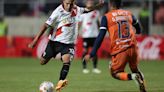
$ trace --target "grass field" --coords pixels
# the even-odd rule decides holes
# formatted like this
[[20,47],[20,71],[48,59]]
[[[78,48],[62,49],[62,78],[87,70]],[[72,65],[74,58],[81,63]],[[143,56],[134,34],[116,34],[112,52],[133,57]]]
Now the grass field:
[[[39,92],[38,88],[41,82],[46,81],[53,81],[53,83],[57,83],[62,63],[56,60],[51,60],[47,65],[43,66],[39,65],[39,61],[37,59],[27,58],[19,58],[15,59],[11,58],[13,59],[0,59],[0,92]],[[134,82],[135,81],[129,81],[123,82],[125,81],[119,81],[112,78],[108,71],[108,60],[101,60],[99,63],[99,67],[102,71],[102,73],[98,75],[96,74],[91,73],[86,75],[87,74],[82,74],[81,69],[81,64],[78,59],[73,61],[76,61],[72,63],[72,66],[68,77],[69,83],[69,85],[61,92],[139,92],[138,88]],[[147,84],[147,86],[148,92],[164,92],[164,62],[155,62],[151,61],[149,62],[141,62],[140,65],[141,70],[144,72]],[[89,67],[91,70],[92,66],[91,63],[89,63]],[[127,71],[129,71],[128,68]]]

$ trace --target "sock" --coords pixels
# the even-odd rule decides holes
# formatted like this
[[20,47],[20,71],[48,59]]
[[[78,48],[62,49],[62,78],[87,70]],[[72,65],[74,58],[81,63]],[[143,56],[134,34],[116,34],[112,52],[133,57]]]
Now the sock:
[[130,74],[123,72],[122,73],[118,73],[117,75],[118,79],[126,81],[128,80],[132,80],[132,78],[131,74]]
[[[82,61],[83,70],[84,69],[88,68],[87,67],[87,63],[83,58]],[[83,57],[84,59],[84,56],[87,54],[85,53],[84,52]]]
[[131,76],[132,80],[133,80],[137,79],[134,77],[136,77],[136,73],[132,73]]
[[144,81],[144,76],[142,72],[138,71],[139,72],[133,72],[133,76],[137,74],[139,74],[141,78],[142,81]]
[[82,63],[83,67],[83,69],[86,69],[87,68],[87,64],[85,60],[83,59]]
[[96,68],[97,68],[98,61],[97,56],[97,54],[94,58],[93,56],[93,67]]
[[70,63],[64,63],[62,69],[60,73],[60,77],[59,80],[64,80],[66,77],[69,71]]

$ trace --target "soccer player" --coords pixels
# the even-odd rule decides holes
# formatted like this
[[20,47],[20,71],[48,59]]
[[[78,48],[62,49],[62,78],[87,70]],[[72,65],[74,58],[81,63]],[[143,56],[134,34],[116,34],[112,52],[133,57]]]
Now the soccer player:
[[[81,25],[82,34],[83,42],[83,57],[88,53],[90,48],[92,48],[95,40],[98,35],[99,31],[99,27],[100,23],[99,24],[100,20],[99,22],[100,16],[100,14],[98,10],[95,10],[89,13],[82,14],[81,17],[82,22]],[[93,68],[94,68],[92,72],[97,74],[101,73],[101,69],[100,71],[97,67],[98,61],[98,59],[97,55],[93,57]],[[89,70],[87,68],[87,64],[85,60],[83,59],[82,63],[83,67],[83,73],[85,74],[89,73]],[[86,3],[86,7],[90,7],[94,6],[95,1],[93,0],[87,0]]]
[[[95,56],[97,51],[100,46],[107,31],[110,35],[110,40],[111,46],[110,46],[112,58],[112,61],[110,66],[111,74],[115,79],[127,81],[128,80],[134,80],[138,83],[140,88],[140,92],[146,92],[144,81],[144,77],[138,67],[138,55],[137,48],[138,50],[135,34],[139,34],[141,33],[141,29],[140,25],[138,21],[133,15],[130,11],[122,9],[121,10],[122,1],[120,0],[110,0],[110,11],[106,14],[103,17],[101,21],[100,31],[98,36],[94,44],[94,46],[90,54],[86,55],[85,58],[86,61]],[[125,67],[127,63],[128,63],[132,73],[128,73],[124,71]]]
[[40,63],[41,65],[45,65],[51,58],[56,56],[59,53],[61,53],[61,59],[63,63],[63,66],[61,70],[60,75],[59,81],[55,89],[60,92],[60,91],[67,83],[66,77],[69,71],[70,64],[73,59],[74,53],[74,44],[75,40],[77,37],[77,26],[76,26],[80,15],[84,13],[87,13],[94,10],[95,9],[102,7],[102,6],[104,2],[103,0],[100,0],[99,3],[92,7],[86,8],[79,7],[75,4],[75,0],[62,0],[62,4],[57,7],[53,12],[44,25],[43,25],[41,30],[37,34],[33,41],[28,45],[30,49],[31,48],[35,47],[35,46],[39,39],[43,34],[49,27],[52,27],[54,30],[51,31],[49,37],[49,41],[45,51],[42,55],[40,59]]

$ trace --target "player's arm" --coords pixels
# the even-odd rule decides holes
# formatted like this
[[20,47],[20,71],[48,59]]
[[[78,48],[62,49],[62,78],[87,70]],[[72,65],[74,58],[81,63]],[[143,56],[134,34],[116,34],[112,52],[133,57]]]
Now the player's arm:
[[104,0],[99,0],[99,3],[94,6],[90,7],[86,7],[84,11],[84,13],[87,13],[92,11],[96,9],[101,9],[99,8],[103,7],[104,3]]
[[34,48],[40,38],[45,32],[48,28],[49,27],[53,27],[51,26],[53,23],[57,18],[57,11],[56,10],[54,11],[53,12],[49,18],[46,22],[41,28],[41,29],[37,34],[33,40],[28,46],[30,48]]
[[41,29],[37,34],[33,40],[28,46],[30,48],[36,47],[35,46],[40,38],[44,33],[47,29],[48,27],[49,26],[45,23],[42,27]]
[[88,55],[86,55],[84,59],[88,61],[88,60],[96,55],[97,51],[101,45],[105,36],[105,35],[107,31],[107,21],[106,16],[103,16],[101,22],[100,26],[101,24],[100,29],[100,31],[98,36],[95,41],[93,48],[90,54]]
[[133,15],[132,14],[133,23],[132,24],[135,28],[136,30],[136,34],[141,34],[142,30],[141,26],[138,20],[139,19],[135,19],[137,18]]

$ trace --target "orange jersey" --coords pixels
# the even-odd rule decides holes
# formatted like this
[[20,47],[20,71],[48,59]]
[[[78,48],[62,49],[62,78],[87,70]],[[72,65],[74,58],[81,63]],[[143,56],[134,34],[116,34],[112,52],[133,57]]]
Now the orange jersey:
[[135,30],[132,24],[133,22],[132,14],[131,12],[126,10],[119,9],[117,10],[113,10],[109,12],[105,15],[107,19],[107,29],[110,35],[111,47],[111,55],[114,55],[122,51],[123,51],[132,46],[136,46],[137,42],[136,44],[135,31]]

